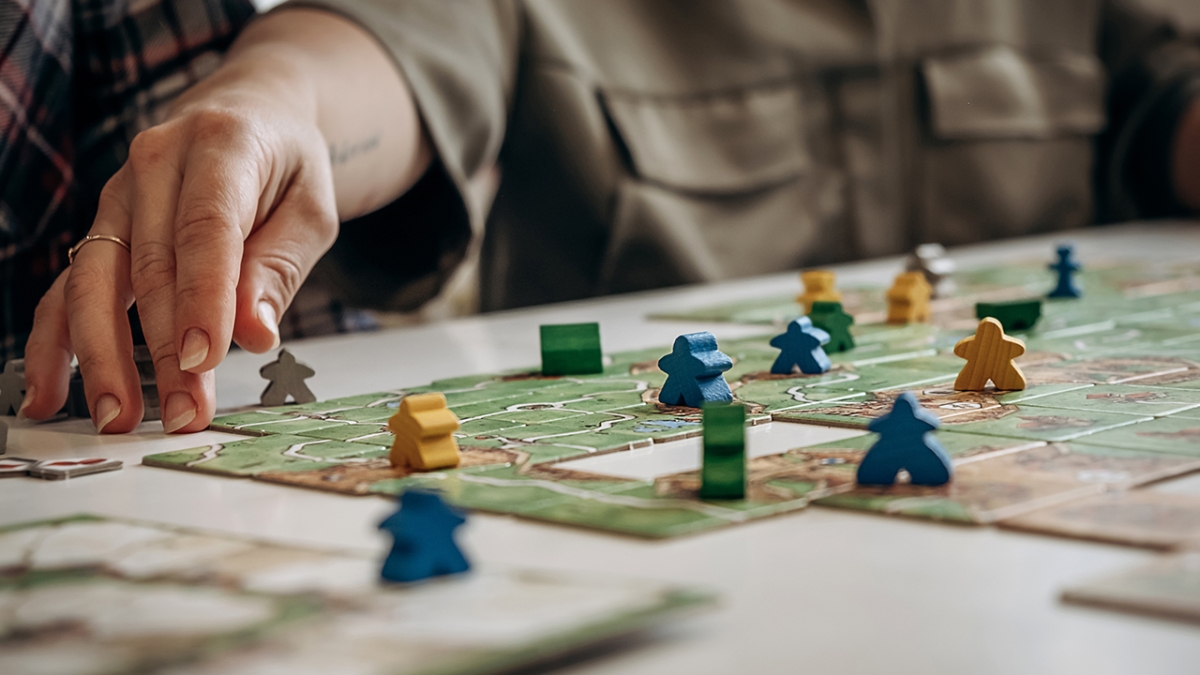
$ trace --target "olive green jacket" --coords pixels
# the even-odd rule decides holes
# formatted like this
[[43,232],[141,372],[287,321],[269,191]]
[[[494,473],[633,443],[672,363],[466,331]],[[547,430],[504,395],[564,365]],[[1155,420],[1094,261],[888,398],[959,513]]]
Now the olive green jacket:
[[[777,271],[840,260],[899,253],[928,240],[948,245],[1083,226],[1103,215],[1125,218],[1145,213],[1139,199],[1161,206],[1171,128],[1200,73],[1200,51],[1161,21],[1114,0],[302,0],[344,14],[368,28],[390,51],[412,90],[453,196],[462,194],[473,175],[498,164],[502,178],[490,211],[455,196],[444,210],[443,228],[482,232],[482,306],[494,309]],[[433,292],[462,256],[469,236],[446,236],[451,247],[401,304],[413,304]]]

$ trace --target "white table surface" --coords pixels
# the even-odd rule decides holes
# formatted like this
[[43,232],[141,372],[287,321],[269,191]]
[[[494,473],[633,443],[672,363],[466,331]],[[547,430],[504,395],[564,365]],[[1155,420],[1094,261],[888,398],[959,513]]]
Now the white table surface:
[[[744,673],[1200,673],[1200,626],[1064,605],[1057,598],[1063,586],[1151,559],[1155,554],[1135,549],[980,528],[971,528],[813,507],[802,512],[671,541],[651,542],[501,516],[474,514],[460,537],[474,565],[500,564],[665,580],[714,588],[723,599],[715,610],[671,624],[638,641],[564,664],[561,672],[595,674]],[[122,471],[55,483],[21,478],[0,481],[0,524],[86,512],[145,519],[287,541],[382,551],[385,543],[375,526],[395,506],[382,498],[348,496],[140,466],[142,455],[203,445],[229,436],[215,432],[166,437],[157,423],[146,423],[130,435],[98,437],[87,419],[35,425],[10,419],[9,455],[39,458],[102,456],[125,460]],[[797,291],[796,274],[787,274],[502,313],[381,332],[290,343],[289,349],[318,372],[308,383],[321,399],[539,363],[538,325],[599,320],[605,352],[669,344],[679,333],[707,328],[721,338],[766,332],[760,327],[646,321],[647,312],[695,307]],[[1081,260],[1122,259],[1159,261],[1200,258],[1200,223],[1160,226],[1127,226],[1073,233]],[[218,368],[218,408],[253,404],[264,384],[256,371],[270,358],[238,351]],[[961,268],[1050,256],[1057,237],[1042,237],[951,251]],[[838,267],[840,282],[889,280],[900,268],[899,258]],[[1200,494],[1200,474],[1151,488]]]

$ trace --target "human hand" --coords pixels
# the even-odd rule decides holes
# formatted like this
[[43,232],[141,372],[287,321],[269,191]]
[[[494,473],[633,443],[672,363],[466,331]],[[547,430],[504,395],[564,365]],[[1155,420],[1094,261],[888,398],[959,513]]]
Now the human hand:
[[129,243],[130,251],[112,241],[88,241],[41,301],[26,349],[26,397],[21,414],[40,420],[55,414],[66,401],[71,356],[77,354],[93,422],[100,432],[129,432],[142,420],[143,408],[127,312],[134,300],[155,368],[165,432],[199,431],[209,425],[215,410],[213,369],[225,356],[232,340],[251,352],[265,352],[279,345],[278,320],[312,267],[337,237],[338,220],[327,144],[319,128],[316,98],[297,60],[279,50],[256,54],[248,49],[176,101],[166,121],[137,135],[124,165],[104,187],[91,234],[114,236]]

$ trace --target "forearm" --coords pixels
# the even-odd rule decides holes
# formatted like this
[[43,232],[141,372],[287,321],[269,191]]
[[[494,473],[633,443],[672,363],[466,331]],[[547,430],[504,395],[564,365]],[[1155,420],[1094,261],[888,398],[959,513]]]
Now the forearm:
[[223,87],[244,90],[248,82],[267,95],[283,95],[314,119],[329,149],[339,219],[345,221],[374,210],[396,199],[417,181],[428,166],[431,153],[413,100],[397,67],[369,34],[349,21],[329,12],[299,8],[276,11],[252,23],[232,46],[220,70],[183,98],[212,101]]

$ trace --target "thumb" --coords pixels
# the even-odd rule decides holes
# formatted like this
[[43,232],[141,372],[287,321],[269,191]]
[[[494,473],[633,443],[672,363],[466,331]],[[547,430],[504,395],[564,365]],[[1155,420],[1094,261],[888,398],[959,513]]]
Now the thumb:
[[337,238],[338,224],[331,182],[326,169],[323,182],[319,177],[298,175],[270,217],[248,237],[245,243],[240,277],[237,290],[237,315],[235,319],[233,339],[238,345],[251,352],[260,353],[272,350],[279,345],[278,321],[292,301],[299,288],[316,263]]

